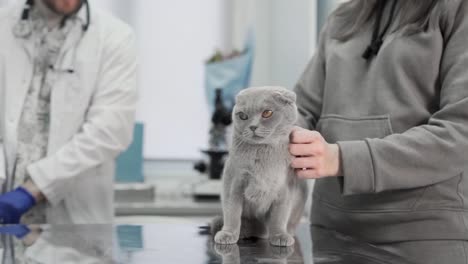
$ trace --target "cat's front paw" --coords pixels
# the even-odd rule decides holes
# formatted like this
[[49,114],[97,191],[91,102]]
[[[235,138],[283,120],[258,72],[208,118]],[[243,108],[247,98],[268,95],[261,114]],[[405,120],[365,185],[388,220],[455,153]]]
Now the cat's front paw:
[[239,255],[239,251],[238,246],[237,244],[215,244],[214,247],[215,252],[219,255],[224,256]]
[[238,239],[238,236],[230,232],[221,230],[216,234],[214,239],[216,244],[233,244],[237,243]]
[[295,250],[296,249],[292,246],[286,247],[282,246],[282,247],[275,246],[270,248],[273,256],[277,259],[286,259],[294,254]]
[[270,244],[274,246],[286,247],[291,246],[295,243],[295,239],[290,235],[286,233],[282,233],[271,236],[269,239]]

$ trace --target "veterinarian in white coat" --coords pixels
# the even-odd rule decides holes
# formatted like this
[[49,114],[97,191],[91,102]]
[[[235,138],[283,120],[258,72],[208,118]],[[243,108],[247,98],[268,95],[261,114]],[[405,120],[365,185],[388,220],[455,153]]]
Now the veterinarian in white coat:
[[[3,183],[3,195],[0,195],[0,216],[8,218],[11,208],[20,210],[23,222],[34,222],[35,220],[24,220],[23,212],[41,208],[46,223],[55,224],[80,223],[104,223],[111,222],[113,218],[113,192],[114,160],[131,142],[133,129],[136,98],[136,52],[133,32],[128,26],[109,15],[98,12],[84,0],[42,0],[30,1],[22,0],[0,12],[0,178]],[[60,19],[61,24],[65,20],[66,33],[54,63],[48,66],[47,72],[42,76],[44,82],[50,85],[50,106],[48,137],[45,157],[26,165],[26,177],[23,182],[14,179],[18,159],[19,145],[18,134],[24,132],[20,127],[22,113],[29,106],[25,102],[34,82],[38,49],[31,41],[36,25],[32,17],[36,6],[46,4],[66,7],[79,1],[77,9],[65,19]],[[17,198],[11,199],[12,190],[19,185],[36,199],[32,207],[9,204]],[[25,19],[25,11],[30,18]],[[62,26],[57,27],[57,31],[61,30]]]

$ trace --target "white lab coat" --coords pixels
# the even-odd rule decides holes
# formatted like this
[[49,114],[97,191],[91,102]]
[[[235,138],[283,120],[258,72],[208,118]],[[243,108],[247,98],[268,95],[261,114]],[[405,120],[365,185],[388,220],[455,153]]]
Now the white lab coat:
[[[33,180],[47,198],[49,205],[46,210],[48,223],[55,224],[78,223],[107,223],[113,221],[113,202],[114,160],[131,142],[134,123],[136,96],[136,50],[133,32],[128,26],[107,14],[96,11],[92,6],[91,24],[87,32],[83,34],[81,27],[77,27],[66,40],[62,51],[63,57],[59,60],[58,69],[73,69],[75,73],[58,72],[51,96],[51,120],[47,158],[30,165],[27,169]],[[19,21],[24,0],[0,12],[0,180],[12,176],[16,157],[17,141],[17,129],[25,98],[31,82],[32,72],[31,50],[24,39],[14,36],[12,28]],[[85,20],[86,14],[84,8],[77,15]],[[73,39],[81,39],[78,45]]]

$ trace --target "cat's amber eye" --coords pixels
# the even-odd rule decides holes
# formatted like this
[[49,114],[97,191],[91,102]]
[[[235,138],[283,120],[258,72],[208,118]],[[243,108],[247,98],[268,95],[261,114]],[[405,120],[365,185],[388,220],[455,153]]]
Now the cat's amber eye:
[[242,112],[241,112],[237,113],[237,114],[241,120],[245,120],[244,121],[248,119],[248,115]]
[[262,114],[262,117],[265,118],[269,118],[273,115],[273,111],[269,110],[265,110]]

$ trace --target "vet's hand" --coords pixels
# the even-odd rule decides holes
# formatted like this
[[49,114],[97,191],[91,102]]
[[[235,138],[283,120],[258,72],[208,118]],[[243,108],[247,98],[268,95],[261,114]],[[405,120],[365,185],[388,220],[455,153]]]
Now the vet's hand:
[[14,190],[1,195],[0,196],[0,224],[18,224],[22,215],[32,208],[36,203],[36,201],[32,194],[22,187],[18,187],[18,188]]
[[310,179],[317,179],[327,177],[331,177],[342,176],[340,160],[340,152],[337,144],[328,144],[319,132],[307,130],[296,126],[290,134],[290,140],[289,151],[294,158],[291,163],[291,167],[295,169],[296,174],[299,178]]

